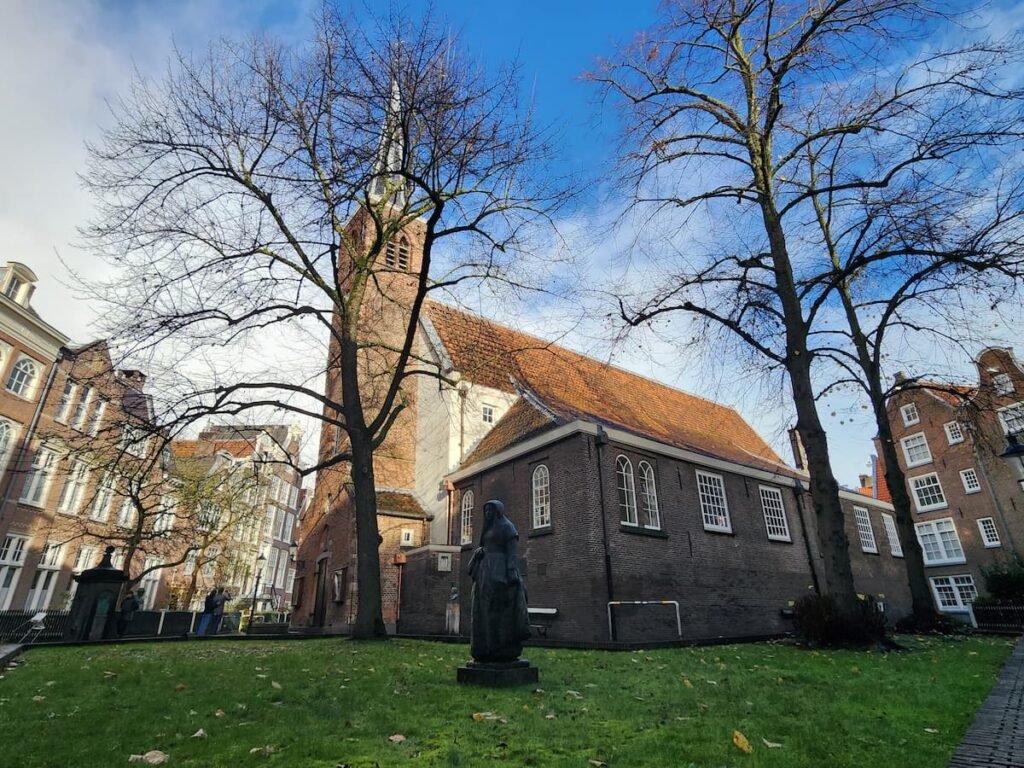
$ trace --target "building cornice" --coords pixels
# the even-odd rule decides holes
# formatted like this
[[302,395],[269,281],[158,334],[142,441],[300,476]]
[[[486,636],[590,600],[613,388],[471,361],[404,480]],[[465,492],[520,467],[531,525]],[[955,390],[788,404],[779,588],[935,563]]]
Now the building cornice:
[[6,296],[0,295],[0,331],[23,343],[28,348],[45,358],[48,363],[56,359],[61,348],[67,344],[70,338]]

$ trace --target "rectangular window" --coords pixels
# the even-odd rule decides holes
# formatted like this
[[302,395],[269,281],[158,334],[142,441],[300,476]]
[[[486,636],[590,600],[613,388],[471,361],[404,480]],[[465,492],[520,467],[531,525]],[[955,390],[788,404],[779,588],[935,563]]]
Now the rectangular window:
[[944,429],[947,439],[949,445],[961,443],[965,440],[962,428],[959,422],[955,421],[944,423]]
[[966,562],[959,538],[952,517],[940,520],[916,524],[915,528],[923,553],[925,566],[952,564],[958,564]]
[[400,546],[405,547],[411,547],[415,546],[415,530],[411,528],[403,528],[401,531]]
[[282,539],[285,543],[291,544],[295,515],[291,513],[285,514],[285,524]]
[[143,566],[143,571],[145,574],[142,578],[139,585],[139,598],[142,610],[151,610],[154,608],[158,590],[160,577],[160,567],[162,562],[159,558],[152,556],[148,556],[144,559]]
[[93,411],[92,416],[86,429],[87,433],[92,436],[97,436],[104,416],[107,403],[106,399],[100,399]]
[[163,495],[160,500],[160,509],[154,520],[153,527],[153,532],[158,534],[170,531],[174,525],[176,513],[176,500],[174,496],[170,495]]
[[960,471],[960,475],[965,492],[969,494],[977,493],[981,491],[981,487],[980,482],[975,470],[971,467]]
[[973,581],[973,577],[968,574],[948,577],[934,577],[930,579],[939,610],[949,612],[966,611],[977,596],[977,591]]
[[278,550],[278,556],[276,572],[274,575],[273,583],[274,587],[279,589],[284,587],[285,583],[289,560],[288,553],[284,550]]
[[296,508],[299,488],[294,485],[290,487],[288,503],[289,508],[294,509]]
[[488,424],[494,424],[494,410],[493,406],[489,405],[482,405],[482,419],[483,423]]
[[759,490],[768,539],[778,541],[791,541],[782,495],[779,489],[770,487],[760,486]]
[[7,535],[0,546],[0,610],[8,610],[24,561],[28,538],[14,535]]
[[732,533],[731,524],[724,487],[724,482],[722,476],[696,470],[699,496],[703,522],[704,530]]
[[1011,377],[1006,373],[1000,373],[993,376],[993,385],[995,390],[998,395],[1008,395],[1014,393],[1014,386]]
[[918,433],[904,438],[901,441],[908,468],[917,466],[931,462],[932,458],[924,433]]
[[1006,435],[1024,433],[1024,401],[998,410],[997,413],[1001,424]]
[[76,461],[69,471],[58,500],[57,511],[66,514],[77,514],[83,497],[88,478],[88,468],[84,461]]
[[114,492],[114,488],[116,479],[113,473],[107,473],[97,489],[89,515],[89,518],[99,522],[105,522],[107,519]]
[[122,528],[131,528],[134,522],[135,516],[135,507],[131,498],[126,496],[121,500],[115,520],[115,525]]
[[184,564],[183,573],[185,576],[189,576],[193,574],[196,568],[198,556],[197,551],[193,549],[188,551]]
[[917,509],[921,512],[945,508],[947,503],[943,493],[939,479],[936,473],[931,473],[926,475],[911,478],[909,482],[915,498]]
[[286,514],[283,509],[278,509],[275,514],[275,520],[273,537],[277,540],[283,540],[283,536],[285,524]]
[[862,550],[866,553],[878,553],[877,546],[868,510],[861,507],[854,507],[853,509]]
[[910,403],[900,408],[901,415],[905,426],[912,426],[918,424],[920,420],[919,414],[915,404],[914,403]]
[[333,572],[332,576],[333,596],[333,601],[340,604],[344,602],[346,596],[347,584],[347,568],[343,568]]
[[25,610],[30,611],[44,610],[49,607],[59,574],[63,546],[59,544],[47,543],[44,547],[26,599]]
[[900,558],[904,556],[896,525],[893,516],[886,513],[882,513],[883,523],[892,556]]
[[77,552],[72,569],[73,573],[79,573],[92,567],[97,563],[97,548],[94,546],[83,546]]
[[92,386],[84,385],[82,389],[69,422],[73,428],[80,430],[84,424],[87,412],[92,400],[93,392]]
[[983,543],[986,548],[996,548],[1001,546],[1001,541],[993,518],[989,517],[987,518],[980,518],[977,522]]
[[31,466],[27,472],[20,501],[35,506],[44,506],[53,472],[53,467],[55,460],[55,452],[45,447],[40,447],[35,454]]
[[[124,427],[122,432],[120,444],[120,449],[126,453],[138,458],[144,458],[148,452],[149,442],[149,436],[143,427],[129,424]],[[96,408],[99,410],[102,403]]]
[[64,386],[54,417],[57,422],[61,423],[65,423],[71,408],[71,404],[77,390],[77,384],[70,379],[67,379]]

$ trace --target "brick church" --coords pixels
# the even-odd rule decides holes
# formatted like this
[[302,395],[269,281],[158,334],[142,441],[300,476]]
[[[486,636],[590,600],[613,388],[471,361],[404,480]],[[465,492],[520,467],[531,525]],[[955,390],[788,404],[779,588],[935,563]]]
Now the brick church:
[[[415,375],[404,379],[402,395],[407,404],[374,459],[384,617],[389,630],[413,634],[469,633],[470,586],[464,569],[481,531],[483,502],[499,497],[518,530],[532,624],[548,638],[579,642],[691,639],[768,635],[788,630],[790,603],[818,586],[822,566],[804,472],[787,465],[733,409],[623,370],[446,304],[427,299],[415,327]],[[355,619],[358,601],[354,512],[347,464],[319,471],[313,498],[303,513],[293,603],[294,625],[344,633]],[[850,491],[842,494],[858,591],[873,596],[896,618],[909,611],[909,594],[891,504]],[[425,224],[416,219],[382,248],[373,281],[375,289],[361,318],[370,341],[388,349],[404,336],[422,256]],[[372,400],[374,382],[388,380],[388,356],[364,356],[360,378]],[[375,231],[370,215],[360,209],[347,226],[354,243],[367,243]],[[324,423],[319,452],[321,461],[336,454],[345,439],[340,428]],[[327,370],[327,393],[336,403],[340,387],[336,343],[331,342]]]

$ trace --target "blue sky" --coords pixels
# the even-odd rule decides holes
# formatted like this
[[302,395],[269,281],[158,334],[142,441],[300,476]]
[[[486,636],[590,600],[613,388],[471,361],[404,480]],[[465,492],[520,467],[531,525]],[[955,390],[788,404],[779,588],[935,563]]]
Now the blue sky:
[[[90,202],[76,179],[85,161],[84,142],[97,136],[99,126],[107,119],[106,102],[125,89],[136,71],[146,76],[162,75],[173,41],[183,48],[202,47],[210,38],[264,31],[287,39],[302,40],[316,0],[35,0],[5,3],[0,26],[0,101],[0,164],[5,170],[5,184],[0,186],[0,241],[7,257],[28,263],[41,277],[34,303],[41,315],[80,342],[90,339],[91,306],[68,286],[67,267],[95,277],[99,266],[85,253],[72,247],[76,227],[89,219]],[[608,221],[615,207],[589,208],[602,198],[614,153],[614,117],[599,111],[596,88],[578,79],[595,61],[653,21],[655,0],[586,2],[569,0],[494,3],[466,0],[436,0],[433,11],[461,34],[465,49],[492,67],[517,57],[525,90],[531,90],[539,119],[560,126],[565,168],[582,174],[582,183],[594,192],[566,227],[584,230]],[[667,347],[654,345],[640,353],[615,357],[617,364],[736,407],[788,461],[785,432],[791,417],[778,396],[768,405],[748,382],[729,379],[727,371],[716,378]],[[823,413],[831,437],[837,474],[843,483],[854,485],[872,450],[873,425],[864,413],[829,405]],[[1021,3],[996,1],[992,28],[1006,29],[1022,25]],[[605,267],[630,246],[627,238],[602,244],[597,268]],[[949,366],[970,377],[969,360],[956,360]],[[360,7],[377,13],[388,6],[367,0]],[[418,15],[427,3],[417,0],[407,6]],[[777,395],[784,391],[773,381]]]

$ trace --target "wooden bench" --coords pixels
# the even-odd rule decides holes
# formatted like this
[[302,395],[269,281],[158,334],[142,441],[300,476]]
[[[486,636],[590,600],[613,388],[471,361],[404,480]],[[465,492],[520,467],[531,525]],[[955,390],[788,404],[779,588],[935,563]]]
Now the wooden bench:
[[552,620],[558,615],[558,609],[554,608],[536,608],[528,607],[529,623],[530,629],[540,638],[546,638]]

